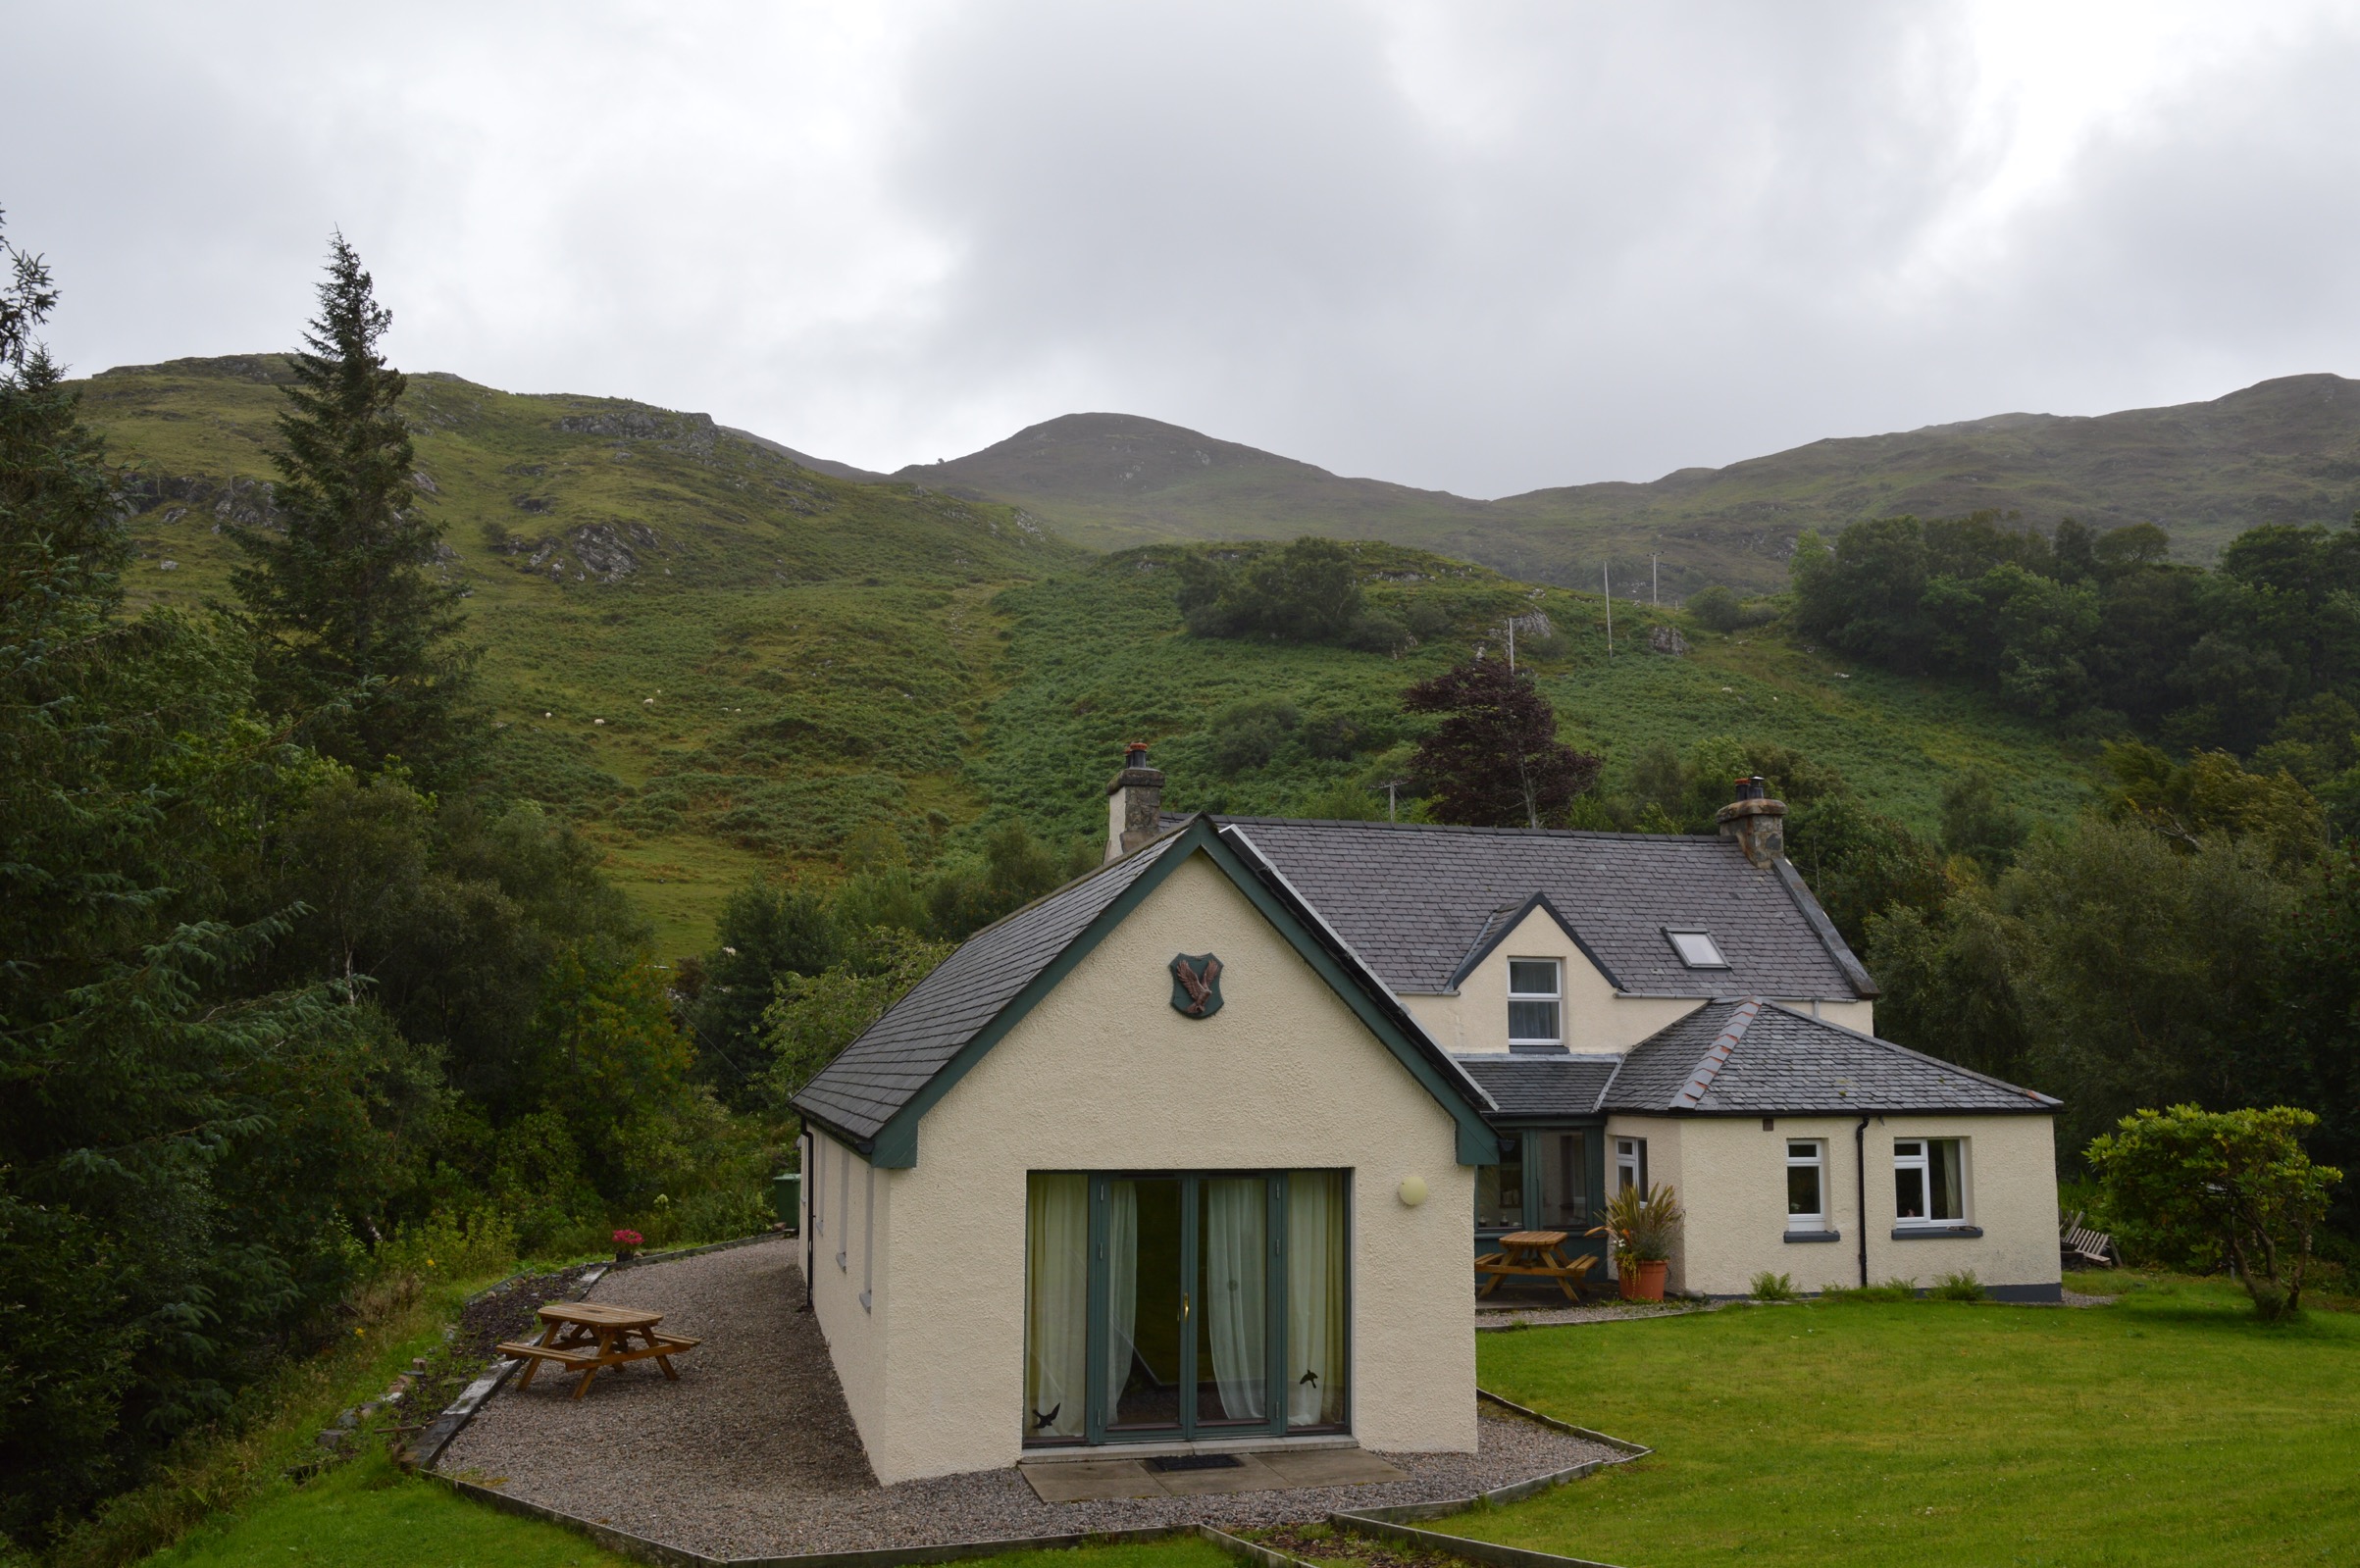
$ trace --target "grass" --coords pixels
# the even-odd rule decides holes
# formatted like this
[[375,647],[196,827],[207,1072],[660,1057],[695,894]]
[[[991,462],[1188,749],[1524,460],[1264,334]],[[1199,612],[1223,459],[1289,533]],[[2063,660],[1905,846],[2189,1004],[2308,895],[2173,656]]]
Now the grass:
[[[147,1558],[147,1568],[254,1568],[265,1563],[306,1568],[625,1568],[633,1563],[564,1526],[507,1514],[459,1495],[434,1482],[407,1475],[379,1454],[358,1459],[301,1487],[279,1487],[237,1513],[222,1516],[169,1549]],[[1147,1543],[1113,1543],[1075,1548],[1017,1552],[991,1558],[997,1568],[1235,1568],[1237,1559],[1201,1539],[1173,1539]]]
[[[567,814],[604,850],[610,872],[653,926],[662,958],[708,949],[721,899],[751,876],[793,869],[830,878],[854,834],[883,829],[922,867],[1013,814],[1056,845],[1103,835],[1103,785],[1128,738],[1154,739],[1174,806],[1275,813],[1313,811],[1337,787],[1381,805],[1372,784],[1403,772],[1402,689],[1488,639],[1506,614],[1545,609],[1564,635],[1534,666],[1573,740],[1608,756],[1611,776],[1651,738],[1685,747],[1719,734],[1782,743],[1840,769],[1869,803],[1930,830],[1944,778],[1977,765],[2020,806],[2059,819],[2085,798],[2085,762],[2060,737],[1960,687],[1856,668],[1765,631],[1722,636],[1686,629],[1694,650],[1677,659],[1643,651],[1650,611],[1618,604],[1610,657],[1602,600],[1379,542],[1360,546],[1376,601],[1440,604],[1454,627],[1404,657],[1186,636],[1168,560],[1153,549],[1097,559],[1041,534],[1021,513],[906,484],[865,485],[818,475],[683,417],[617,400],[511,395],[444,377],[415,377],[409,400],[420,461],[461,582],[498,732],[493,760],[499,787]],[[280,366],[250,357],[113,372],[83,383],[86,413],[121,460],[158,487],[133,525],[132,603],[194,605],[225,598],[234,548],[215,528],[267,479]],[[1225,707],[1257,698],[1286,701],[1310,721],[1345,719],[1361,731],[1351,754],[1318,756],[1298,737],[1266,760],[1224,772],[1215,760]],[[610,582],[588,566],[581,546],[600,529],[631,548],[637,569]]]
[[2233,1287],[2185,1281],[2140,1285],[2110,1309],[2046,1310],[1935,1302],[1746,1307],[1706,1315],[1484,1337],[1478,1355],[1483,1385],[1532,1408],[1654,1446],[1654,1457],[1513,1506],[1454,1519],[1448,1529],[1483,1540],[1647,1568],[1742,1561],[1764,1564],[2287,1564],[2352,1560],[2360,1551],[2360,1318],[2321,1311],[2280,1328],[2258,1325]]
[[264,1563],[318,1568],[625,1568],[632,1560],[604,1550],[577,1532],[547,1522],[512,1516],[461,1498],[434,1482],[408,1476],[380,1454],[338,1467],[299,1488],[280,1487],[238,1514],[221,1518],[147,1561],[154,1568],[251,1568]]

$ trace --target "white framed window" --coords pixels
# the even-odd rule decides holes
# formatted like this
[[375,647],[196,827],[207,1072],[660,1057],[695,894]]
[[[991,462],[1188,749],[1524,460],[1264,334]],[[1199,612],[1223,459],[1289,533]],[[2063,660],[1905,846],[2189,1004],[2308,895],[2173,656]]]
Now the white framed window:
[[1562,1045],[1562,965],[1558,960],[1512,958],[1508,961],[1509,1010],[1509,1040],[1511,1045]]
[[1709,932],[1697,929],[1677,930],[1667,928],[1665,934],[1683,964],[1691,969],[1725,969],[1730,967]]
[[1819,1139],[1786,1139],[1787,1230],[1791,1232],[1824,1232],[1829,1229],[1826,1200],[1825,1144]]
[[1963,1140],[1955,1138],[1900,1138],[1894,1142],[1895,1209],[1897,1227],[1961,1225],[1965,1223]]
[[1648,1186],[1646,1140],[1642,1138],[1616,1138],[1615,1142],[1616,1186],[1617,1191],[1636,1189],[1644,1194]]

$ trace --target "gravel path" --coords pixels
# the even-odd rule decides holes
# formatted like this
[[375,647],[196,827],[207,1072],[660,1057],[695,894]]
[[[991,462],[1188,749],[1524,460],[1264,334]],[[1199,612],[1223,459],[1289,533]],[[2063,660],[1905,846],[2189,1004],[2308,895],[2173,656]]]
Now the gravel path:
[[720,1557],[840,1551],[1201,1521],[1241,1527],[1315,1520],[1334,1510],[1463,1496],[1614,1454],[1601,1446],[1518,1419],[1483,1414],[1477,1454],[1386,1454],[1410,1479],[1381,1485],[1178,1498],[1043,1504],[1013,1467],[879,1488],[872,1479],[813,1320],[801,1312],[797,1242],[779,1240],[609,1274],[591,1293],[597,1301],[664,1308],[665,1326],[705,1340],[679,1362],[681,1382],[669,1385],[650,1362],[603,1375],[582,1402],[571,1401],[572,1378],[539,1380],[527,1393],[506,1387],[452,1442],[436,1468],[633,1534]]

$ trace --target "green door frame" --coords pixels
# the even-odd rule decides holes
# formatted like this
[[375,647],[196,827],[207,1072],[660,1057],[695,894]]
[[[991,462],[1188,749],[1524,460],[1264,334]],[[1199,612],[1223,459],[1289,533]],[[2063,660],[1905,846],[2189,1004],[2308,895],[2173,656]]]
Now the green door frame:
[[[1288,1169],[1088,1172],[1089,1176],[1089,1250],[1085,1383],[1086,1400],[1084,1442],[1091,1445],[1279,1436],[1285,1431],[1289,1392],[1287,1343]],[[1192,1301],[1187,1328],[1181,1335],[1179,1422],[1173,1427],[1116,1431],[1106,1423],[1113,1392],[1107,1386],[1109,1270],[1107,1251],[1112,1181],[1124,1179],[1179,1179],[1182,1200],[1180,1272],[1183,1295]],[[1200,1276],[1199,1236],[1203,1182],[1222,1178],[1262,1178],[1266,1183],[1268,1257],[1265,1269],[1265,1418],[1257,1423],[1197,1423],[1196,1411],[1199,1371],[1193,1296]],[[1351,1266],[1354,1233],[1348,1181],[1344,1184],[1346,1251],[1343,1365],[1351,1368]],[[1344,1431],[1350,1431],[1352,1380],[1346,1377]],[[1321,1426],[1303,1430],[1335,1431],[1337,1427]]]
[[[1603,1204],[1608,1160],[1604,1118],[1514,1125],[1498,1130],[1503,1154],[1517,1152],[1521,1165],[1522,1223],[1516,1229],[1538,1229],[1543,1196],[1539,1138],[1576,1131],[1584,1136],[1584,1160],[1588,1208],[1584,1231],[1597,1223]],[[1496,1250],[1497,1239],[1508,1228],[1478,1224],[1474,1228],[1474,1253]],[[1604,1240],[1572,1234],[1564,1247],[1568,1254],[1587,1252],[1604,1260]]]

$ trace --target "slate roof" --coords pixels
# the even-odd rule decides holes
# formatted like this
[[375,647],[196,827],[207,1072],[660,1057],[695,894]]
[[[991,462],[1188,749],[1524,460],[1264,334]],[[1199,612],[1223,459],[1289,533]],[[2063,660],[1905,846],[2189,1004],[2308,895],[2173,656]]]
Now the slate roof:
[[793,1103],[811,1117],[857,1139],[869,1139],[944,1067],[972,1037],[984,1028],[1179,839],[1171,835],[1021,909],[966,940],[795,1095]]
[[2040,1112],[2057,1108],[2059,1100],[1944,1062],[1757,996],[1738,1001],[1710,1003],[1632,1047],[1601,1096],[1599,1110],[1653,1114],[1858,1114],[1877,1112]]
[[[1877,989],[1790,867],[1755,868],[1734,841],[1721,837],[1224,817],[1398,993],[1446,992],[1500,922],[1542,894],[1619,990],[1637,994],[1700,997],[1762,994],[1798,999],[1873,997]],[[1667,927],[1709,931],[1730,967],[1696,971],[1683,966],[1663,932]]]
[[1499,1110],[1494,1120],[1582,1117],[1597,1114],[1600,1097],[1615,1075],[1620,1058],[1609,1056],[1461,1054],[1455,1058],[1462,1070],[1489,1093]]

